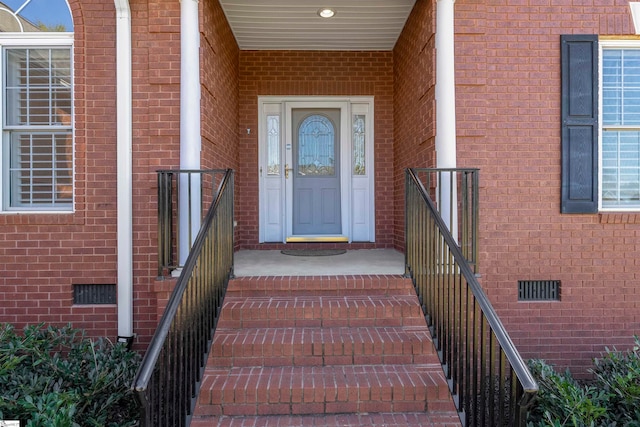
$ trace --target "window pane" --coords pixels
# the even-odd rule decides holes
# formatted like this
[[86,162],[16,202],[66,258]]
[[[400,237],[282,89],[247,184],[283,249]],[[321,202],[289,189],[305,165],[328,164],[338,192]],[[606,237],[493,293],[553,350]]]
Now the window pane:
[[5,117],[7,126],[54,125],[64,124],[62,118],[66,116],[70,126],[71,108],[71,67],[70,48],[53,48],[51,49],[6,49],[7,72],[5,93],[6,101]]
[[353,120],[353,175],[366,175],[365,146],[365,128],[366,130],[365,115],[354,115]]
[[268,142],[267,140],[268,154],[268,166],[267,175],[280,175],[280,118],[278,115],[269,115],[267,118],[267,134]]
[[602,91],[603,121],[603,125],[640,125],[640,50],[632,49],[605,49],[603,53],[603,74],[602,78],[603,86]]
[[298,175],[335,175],[335,132],[333,123],[326,117],[321,115],[312,115],[304,119],[299,128],[298,139]]
[[10,207],[34,207],[67,208],[71,206],[72,196],[72,139],[71,132],[41,133],[31,133],[13,132],[11,136],[9,155],[10,159],[9,171],[10,183]]
[[640,207],[640,131],[604,131],[602,145],[602,204],[604,208],[629,207]]

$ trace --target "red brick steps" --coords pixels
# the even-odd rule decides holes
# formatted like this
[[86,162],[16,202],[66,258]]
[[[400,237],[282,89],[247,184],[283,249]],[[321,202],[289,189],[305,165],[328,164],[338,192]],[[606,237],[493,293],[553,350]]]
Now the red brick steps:
[[339,276],[273,276],[241,277],[234,280],[233,287],[227,291],[227,296],[266,296],[271,297],[276,296],[333,295],[337,296],[362,295],[387,295],[391,292],[395,295],[415,295],[412,286],[407,286],[407,279],[401,276],[389,275],[341,275]]
[[199,399],[200,405],[206,405],[208,415],[253,415],[343,413],[372,412],[413,412],[429,410],[438,411],[449,408],[449,392],[444,380],[441,367],[437,365],[373,365],[313,366],[247,367],[224,369],[207,367],[206,378],[202,385]]
[[345,327],[323,328],[318,327],[280,328],[222,329],[216,333],[209,360],[209,366],[216,367],[245,366],[280,366],[287,365],[300,366],[304,365],[319,366],[353,364],[389,364],[412,363],[421,364],[434,362],[431,336],[426,326],[409,326],[407,327]]
[[410,281],[399,276],[325,276],[321,277],[268,277],[235,279],[230,283],[202,383],[192,426],[450,426],[459,426],[459,420],[423,317]]
[[218,327],[223,328],[289,327],[319,327],[400,326],[420,326],[425,324],[415,295],[374,295],[370,296],[356,295],[354,296],[308,296],[244,297],[226,296],[224,306],[228,314],[221,317]]

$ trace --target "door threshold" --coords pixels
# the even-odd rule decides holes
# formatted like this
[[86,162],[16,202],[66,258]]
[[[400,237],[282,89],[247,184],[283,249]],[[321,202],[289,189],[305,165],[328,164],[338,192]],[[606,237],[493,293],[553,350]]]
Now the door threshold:
[[347,236],[337,235],[305,235],[303,236],[290,236],[286,238],[286,243],[312,242],[347,242],[349,241]]

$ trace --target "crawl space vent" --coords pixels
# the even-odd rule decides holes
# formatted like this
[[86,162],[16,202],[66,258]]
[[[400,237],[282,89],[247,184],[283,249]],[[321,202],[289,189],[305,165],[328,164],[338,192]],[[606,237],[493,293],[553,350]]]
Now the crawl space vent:
[[518,282],[518,301],[560,301],[560,280],[523,280]]
[[73,303],[78,305],[93,304],[116,304],[116,294],[117,290],[115,284],[74,284],[73,287],[74,292],[73,295]]

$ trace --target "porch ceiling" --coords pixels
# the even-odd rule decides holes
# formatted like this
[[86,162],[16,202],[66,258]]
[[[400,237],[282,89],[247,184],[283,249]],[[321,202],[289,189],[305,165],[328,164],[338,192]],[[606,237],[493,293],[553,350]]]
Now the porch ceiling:
[[[221,0],[220,2],[241,50],[392,50],[416,0],[330,0],[326,1],[310,0]],[[319,9],[329,7],[336,10],[336,15],[329,19],[320,18],[317,13]]]

